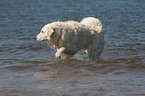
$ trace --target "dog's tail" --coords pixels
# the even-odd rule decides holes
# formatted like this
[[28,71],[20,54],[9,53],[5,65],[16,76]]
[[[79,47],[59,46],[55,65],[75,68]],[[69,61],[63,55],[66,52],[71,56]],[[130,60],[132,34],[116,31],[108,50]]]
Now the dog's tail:
[[90,27],[95,30],[96,30],[97,33],[99,33],[103,32],[103,29],[102,24],[99,19],[92,17],[88,17],[84,18],[81,22],[83,24]]

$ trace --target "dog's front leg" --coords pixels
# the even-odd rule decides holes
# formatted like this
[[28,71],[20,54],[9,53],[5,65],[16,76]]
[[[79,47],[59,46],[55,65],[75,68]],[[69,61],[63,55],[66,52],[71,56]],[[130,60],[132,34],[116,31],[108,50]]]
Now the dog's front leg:
[[62,59],[60,58],[67,59],[70,57],[69,55],[64,52],[66,52],[66,48],[64,47],[60,47],[62,48],[58,49],[55,55],[56,59]]

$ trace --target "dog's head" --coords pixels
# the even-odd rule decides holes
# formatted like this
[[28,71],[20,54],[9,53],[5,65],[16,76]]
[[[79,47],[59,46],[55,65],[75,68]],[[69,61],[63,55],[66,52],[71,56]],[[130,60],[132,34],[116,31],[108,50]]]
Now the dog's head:
[[49,41],[50,39],[50,38],[54,32],[54,28],[49,25],[51,24],[49,24],[45,25],[41,30],[40,33],[36,36],[36,40],[39,41]]

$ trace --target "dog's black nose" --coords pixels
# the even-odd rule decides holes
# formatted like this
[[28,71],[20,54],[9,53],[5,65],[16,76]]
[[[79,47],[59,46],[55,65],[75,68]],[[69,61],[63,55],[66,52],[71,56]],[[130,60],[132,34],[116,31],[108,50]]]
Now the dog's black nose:
[[36,40],[38,38],[35,37],[34,39]]

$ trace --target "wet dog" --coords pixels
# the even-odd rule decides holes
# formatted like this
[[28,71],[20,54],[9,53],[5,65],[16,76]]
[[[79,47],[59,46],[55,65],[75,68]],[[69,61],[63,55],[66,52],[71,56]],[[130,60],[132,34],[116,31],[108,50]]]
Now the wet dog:
[[86,50],[86,54],[87,53],[90,60],[98,60],[100,57],[104,47],[104,35],[102,26],[101,22],[97,19],[93,17],[86,17],[88,18],[84,18],[81,22],[70,21],[64,22],[56,22],[50,23],[46,25],[42,28],[40,33],[36,36],[36,40],[39,41],[46,41],[49,46],[57,48],[57,51],[55,55],[56,59],[65,58],[65,59],[70,57],[74,55],[75,53],[81,49],[82,49]]

